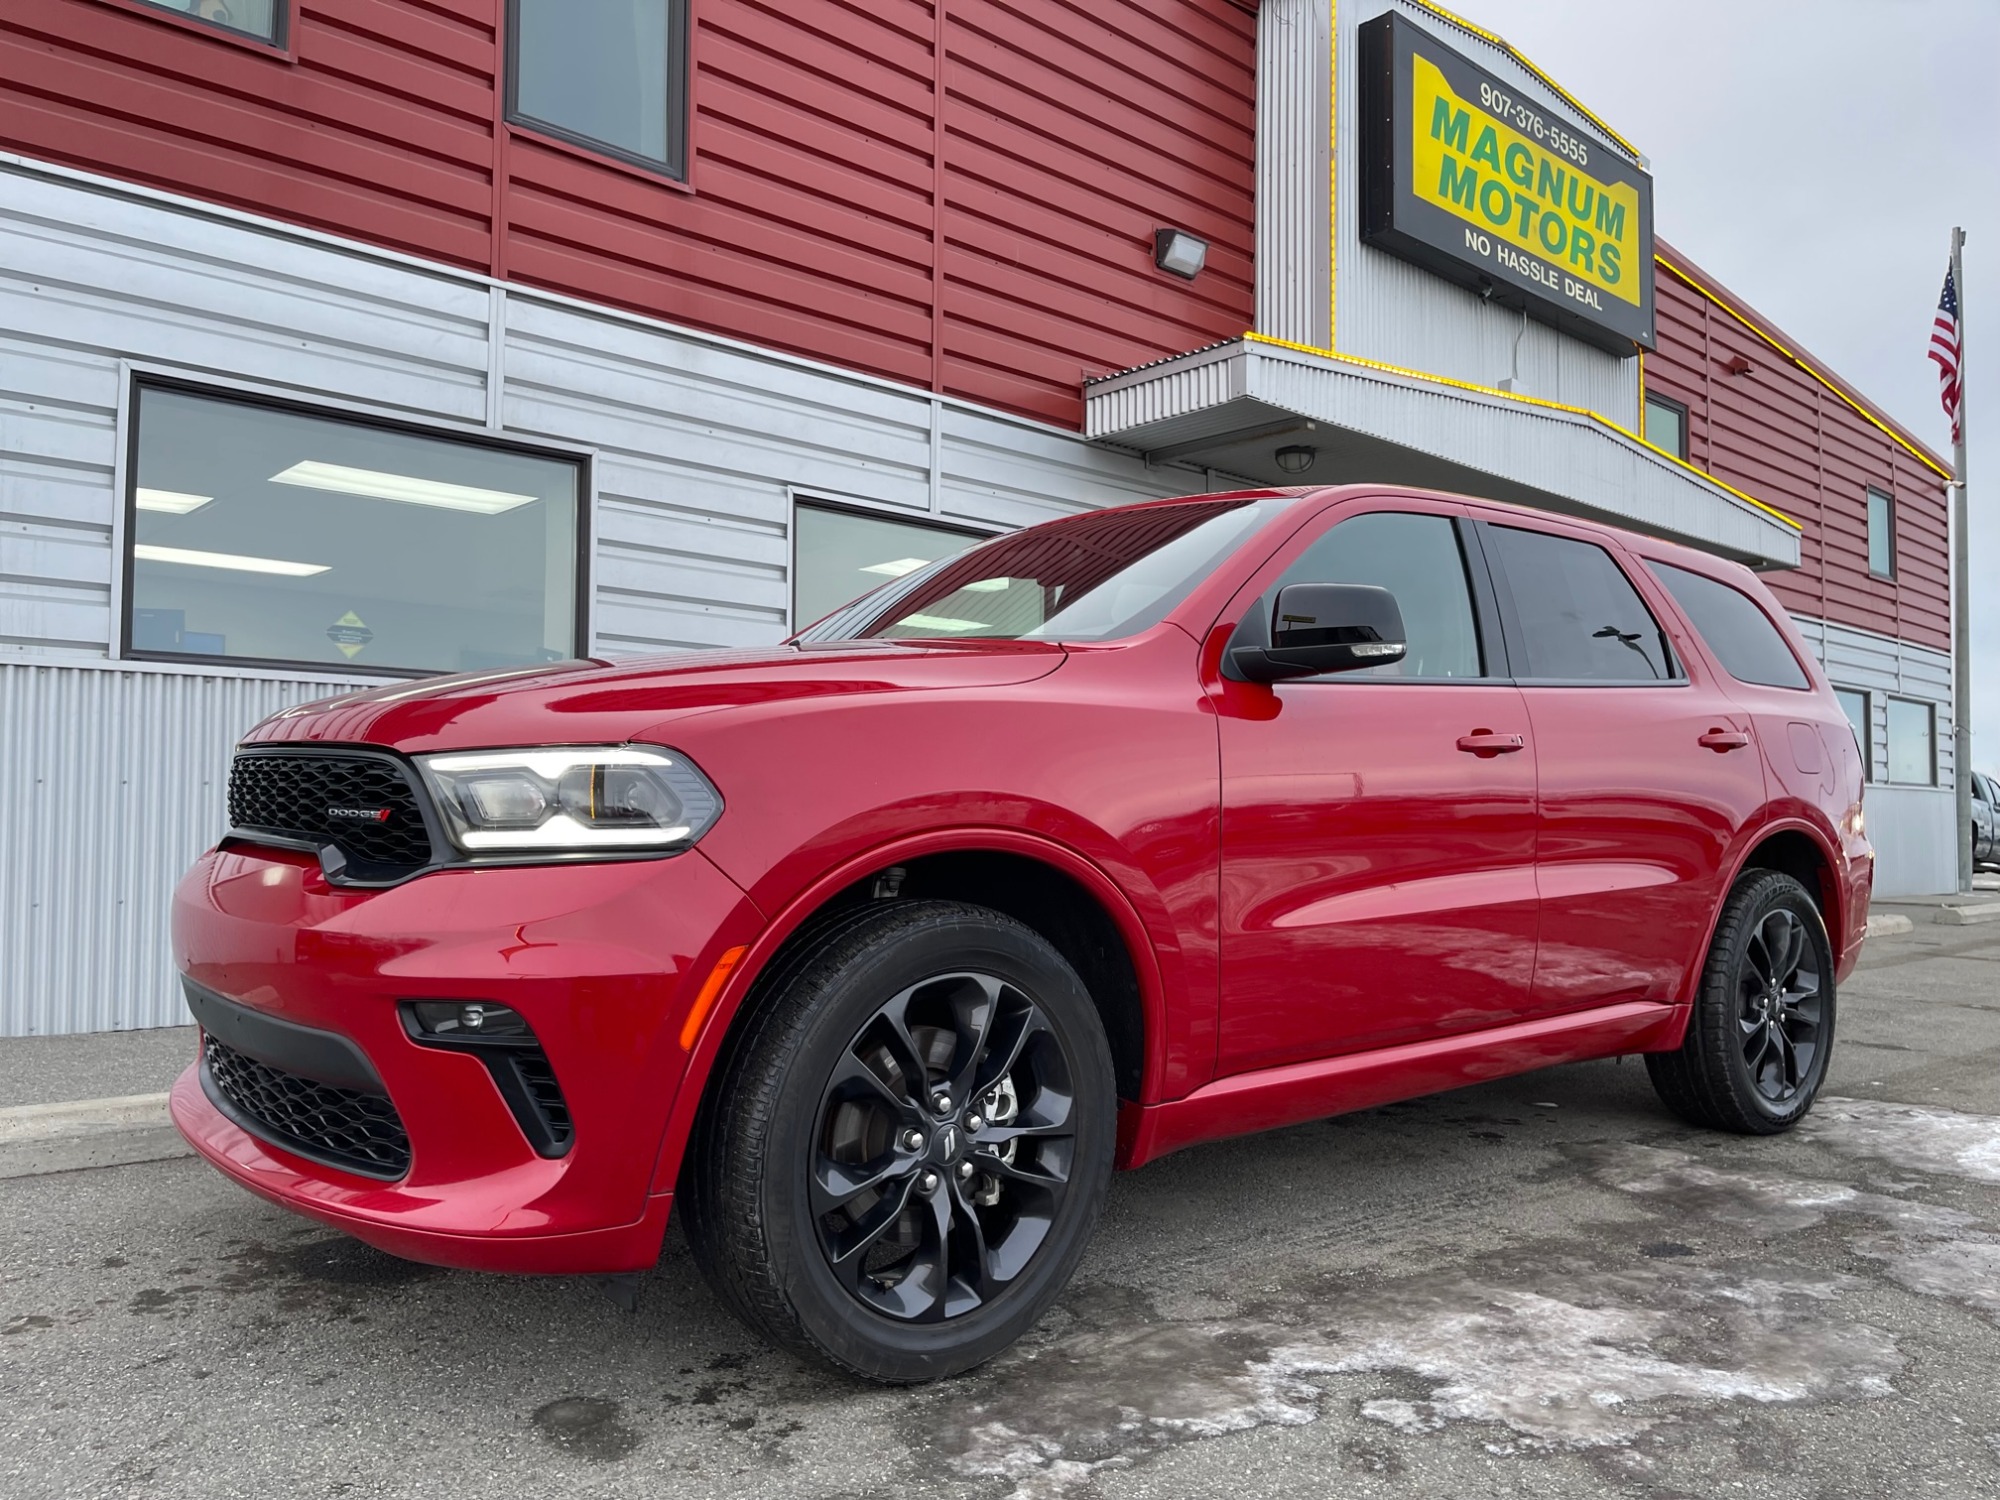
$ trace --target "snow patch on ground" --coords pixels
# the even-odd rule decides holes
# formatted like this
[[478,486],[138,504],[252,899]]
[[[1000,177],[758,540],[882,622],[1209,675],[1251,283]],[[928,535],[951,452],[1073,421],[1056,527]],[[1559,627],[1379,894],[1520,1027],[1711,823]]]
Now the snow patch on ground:
[[1865,1100],[1821,1099],[1796,1129],[1801,1137],[1846,1153],[1875,1157],[1906,1169],[1960,1176],[1983,1182],[2000,1183],[2000,1118],[1926,1107]]
[[1890,1227],[1928,1233],[1952,1233],[1976,1222],[1968,1214],[1836,1183],[1770,1172],[1712,1167],[1689,1153],[1634,1145],[1593,1149],[1593,1175],[1607,1185],[1639,1195],[1672,1198],[1676,1206],[1756,1232],[1789,1232],[1814,1227],[1834,1213],[1875,1218]]
[[[1825,1304],[1858,1282],[1777,1271],[1735,1277],[1674,1263],[1578,1276],[1533,1290],[1469,1279],[1343,1292],[1311,1306],[1309,1324],[1161,1324],[1072,1335],[1009,1368],[994,1391],[969,1410],[951,1462],[962,1475],[1010,1480],[1014,1500],[1055,1500],[1099,1472],[1188,1440],[1317,1420],[1337,1381],[1362,1418],[1411,1435],[1466,1422],[1504,1426],[1511,1435],[1496,1451],[1604,1448],[1623,1444],[1675,1416],[1674,1403],[1787,1403],[1885,1396],[1903,1362],[1891,1337],[1871,1327],[1829,1320]],[[1388,1375],[1423,1386],[1421,1397],[1384,1393],[1373,1378]]]
[[2000,1323],[2000,1240],[1989,1238],[1920,1241],[1904,1236],[1882,1236],[1858,1242],[1854,1248],[1861,1254],[1882,1262],[1889,1277],[1911,1291],[1963,1303]]

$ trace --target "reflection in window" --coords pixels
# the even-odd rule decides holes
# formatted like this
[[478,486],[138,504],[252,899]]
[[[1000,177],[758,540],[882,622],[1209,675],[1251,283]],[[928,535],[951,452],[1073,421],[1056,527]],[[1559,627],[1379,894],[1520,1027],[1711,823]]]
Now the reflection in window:
[[1491,526],[1484,532],[1506,574],[1528,659],[1522,676],[1548,680],[1590,682],[1668,681],[1679,678],[1678,668],[1663,632],[1609,552],[1593,543],[1511,527]]
[[1934,742],[1935,710],[1931,704],[1890,697],[1887,704],[1888,781],[1929,786],[1936,783],[1936,766]]
[[1739,682],[1799,690],[1809,689],[1811,683],[1788,644],[1762,608],[1740,590],[1696,572],[1654,561],[1648,565],[1668,589],[1726,671]]
[[982,539],[966,531],[855,511],[801,503],[795,512],[794,625],[800,629],[892,580],[902,578],[939,559],[957,554]]
[[[1404,622],[1408,650],[1401,661],[1338,674],[1343,680],[1378,677],[1465,678],[1481,676],[1481,659],[1464,562],[1452,520],[1441,516],[1395,513],[1365,514],[1343,521],[1314,543],[1282,576],[1276,588],[1297,584],[1358,584],[1387,588],[1395,597]],[[1265,623],[1277,597],[1275,588],[1264,600]]]
[[511,118],[661,169],[671,175],[682,175],[685,102],[685,0],[513,0],[510,11]]
[[131,505],[128,643],[133,654],[226,658],[372,672],[476,671],[565,659],[577,652],[577,577],[580,465],[574,461],[167,389],[142,387],[138,393],[138,444]]
[[281,31],[286,9],[286,0],[140,0],[144,4],[279,45],[283,42]]

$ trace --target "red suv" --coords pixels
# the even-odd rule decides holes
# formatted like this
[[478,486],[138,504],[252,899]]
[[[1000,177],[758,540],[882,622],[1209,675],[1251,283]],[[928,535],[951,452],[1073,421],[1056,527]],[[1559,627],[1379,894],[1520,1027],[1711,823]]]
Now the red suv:
[[172,1096],[177,1124],[203,1156],[248,1189],[399,1255],[460,1267],[632,1277],[655,1263],[675,1198],[696,1258],[724,1301],[764,1336],[877,1380],[918,1381],[962,1370],[1008,1346],[1056,1297],[1083,1252],[1115,1166],[1135,1167],[1177,1148],[1575,1060],[1642,1052],[1666,1105],[1701,1126],[1778,1132],[1808,1110],[1829,1062],[1837,983],[1858,956],[1871,877],[1857,748],[1835,696],[1771,595],[1744,567],[1631,533],[1443,494],[1355,487],[1232,494],[1095,511],[1005,536],[891,582],[776,648],[466,676],[367,692],[276,714],[239,746],[229,781],[230,830],[178,889],[174,949],[203,1044]]

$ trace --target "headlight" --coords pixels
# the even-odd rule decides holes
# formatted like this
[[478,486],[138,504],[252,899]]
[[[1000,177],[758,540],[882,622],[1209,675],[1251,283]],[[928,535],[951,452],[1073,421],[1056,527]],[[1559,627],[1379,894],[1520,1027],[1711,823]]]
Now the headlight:
[[715,821],[723,809],[719,793],[688,760],[671,752],[631,746],[558,747],[437,754],[416,757],[452,841],[468,854],[666,852],[691,846]]

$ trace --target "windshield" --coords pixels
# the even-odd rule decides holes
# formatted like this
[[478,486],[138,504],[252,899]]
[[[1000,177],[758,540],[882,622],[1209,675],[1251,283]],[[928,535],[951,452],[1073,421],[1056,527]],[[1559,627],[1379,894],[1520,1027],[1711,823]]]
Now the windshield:
[[1101,510],[1009,534],[882,586],[797,635],[801,642],[870,639],[1106,640],[1137,632],[1157,623],[1253,531],[1288,502],[1287,498],[1217,500]]

